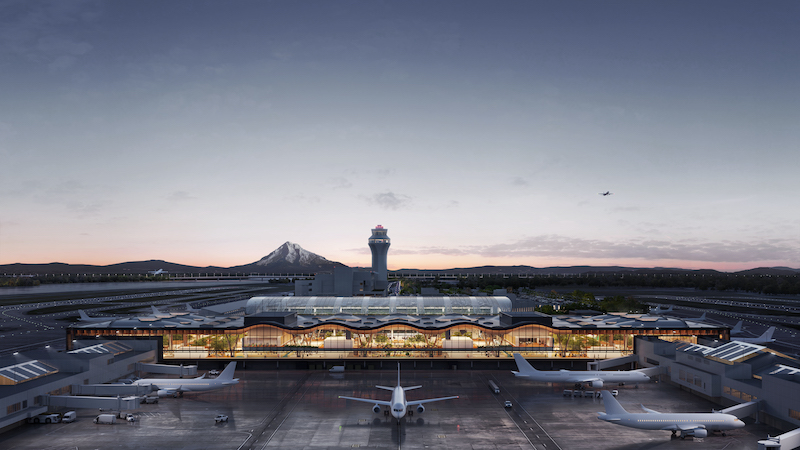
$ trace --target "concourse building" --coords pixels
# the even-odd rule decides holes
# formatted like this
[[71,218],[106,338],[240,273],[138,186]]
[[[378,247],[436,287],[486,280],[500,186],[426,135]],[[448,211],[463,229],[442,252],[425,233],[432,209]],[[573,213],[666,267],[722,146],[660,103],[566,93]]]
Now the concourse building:
[[696,343],[698,338],[729,339],[728,328],[705,323],[668,317],[621,313],[573,316],[551,316],[534,312],[511,312],[511,300],[503,296],[465,296],[311,297],[276,296],[272,297],[255,297],[245,301],[206,308],[199,313],[184,311],[162,311],[158,316],[148,315],[97,323],[77,324],[68,329],[67,344],[76,339],[158,339],[161,360],[187,361],[233,359],[295,362],[281,367],[302,367],[306,364],[353,360],[367,366],[387,358],[408,358],[424,360],[473,361],[513,361],[511,354],[518,351],[528,358],[570,361],[614,358],[633,354],[635,336],[654,336],[663,340]]

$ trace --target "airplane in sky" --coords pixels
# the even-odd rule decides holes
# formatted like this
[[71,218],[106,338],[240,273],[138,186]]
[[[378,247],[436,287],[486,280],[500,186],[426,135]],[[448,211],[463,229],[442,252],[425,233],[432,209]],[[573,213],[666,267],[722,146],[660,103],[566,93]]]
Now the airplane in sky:
[[683,439],[688,436],[703,438],[707,436],[709,431],[721,431],[724,437],[725,431],[744,427],[745,423],[733,415],[716,412],[708,413],[661,413],[641,406],[645,413],[628,413],[608,390],[603,390],[602,395],[605,412],[598,412],[598,419],[619,425],[638,429],[657,430],[666,430],[671,431],[673,436],[680,431],[680,438]]
[[84,310],[78,310],[79,314],[79,320],[82,322],[95,323],[106,322],[116,320],[120,318],[116,316],[100,317],[91,317],[86,314]]
[[776,341],[772,337],[777,327],[772,326],[767,329],[761,336],[749,338],[739,337],[733,338],[730,340],[735,341],[744,342],[756,344],[764,344],[774,342]]
[[199,377],[190,379],[175,378],[167,379],[162,379],[150,378],[135,380],[132,384],[139,385],[151,385],[157,388],[157,393],[159,397],[164,397],[169,395],[180,396],[185,392],[198,392],[216,390],[239,383],[239,378],[233,378],[237,362],[233,361],[228,364],[218,377],[211,379],[206,379],[205,374]]
[[598,194],[600,195],[605,196],[613,195],[614,194],[609,191],[604,192]]
[[[402,387],[400,384],[400,364],[398,361],[398,379],[396,387],[381,386],[377,384],[376,388],[380,389],[392,391],[392,396],[390,401],[383,401],[364,398],[360,398],[341,396],[338,398],[375,404],[372,409],[376,413],[381,412],[381,406],[387,406],[391,408],[391,415],[396,418],[399,424],[401,418],[405,416],[409,406],[416,406],[417,413],[422,413],[425,409],[423,404],[426,403],[459,398],[458,396],[453,396],[411,401],[407,401],[405,392],[409,390],[421,388],[421,385],[409,387]],[[414,414],[410,411],[409,414]]]
[[560,383],[574,383],[578,385],[585,383],[591,384],[592,388],[598,388],[603,387],[604,383],[644,383],[649,382],[650,377],[643,371],[647,369],[641,369],[626,371],[571,371],[567,370],[553,371],[539,371],[534,368],[518,353],[512,354],[520,371],[512,371],[516,377],[527,378],[534,381]]

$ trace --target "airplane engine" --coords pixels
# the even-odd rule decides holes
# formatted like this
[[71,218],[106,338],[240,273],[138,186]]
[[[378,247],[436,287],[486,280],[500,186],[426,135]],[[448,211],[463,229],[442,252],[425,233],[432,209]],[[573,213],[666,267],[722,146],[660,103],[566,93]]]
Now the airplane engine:
[[423,413],[425,409],[423,405],[418,405],[416,409],[418,413]]
[[377,404],[376,403],[372,409],[374,412],[375,413],[379,413],[381,412],[381,408],[380,405]]
[[594,388],[602,388],[603,386],[603,381],[601,380],[594,380],[593,382],[592,380],[591,386]]
[[174,392],[169,391],[167,390],[163,390],[163,389],[157,391],[157,396],[160,397],[174,396]]
[[699,429],[692,430],[691,434],[695,437],[699,438],[703,438],[707,437],[708,433],[707,429],[703,429],[697,428]]

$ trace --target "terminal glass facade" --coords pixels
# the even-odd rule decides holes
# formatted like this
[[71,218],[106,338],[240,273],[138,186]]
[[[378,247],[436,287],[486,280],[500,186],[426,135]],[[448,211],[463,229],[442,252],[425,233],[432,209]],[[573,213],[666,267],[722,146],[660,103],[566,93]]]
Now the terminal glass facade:
[[451,325],[435,329],[424,329],[407,322],[398,321],[370,329],[354,329],[341,322],[323,323],[307,328],[290,328],[264,323],[236,329],[191,329],[187,328],[139,329],[75,328],[70,330],[70,339],[162,336],[164,359],[244,358],[263,359],[288,358],[368,358],[401,357],[426,358],[509,358],[512,352],[519,352],[529,358],[611,358],[632,354],[634,337],[638,335],[656,336],[662,339],[696,343],[698,336],[722,337],[719,329],[584,329],[580,328],[560,329],[534,324],[526,324],[505,329],[482,326],[478,323],[455,322]]

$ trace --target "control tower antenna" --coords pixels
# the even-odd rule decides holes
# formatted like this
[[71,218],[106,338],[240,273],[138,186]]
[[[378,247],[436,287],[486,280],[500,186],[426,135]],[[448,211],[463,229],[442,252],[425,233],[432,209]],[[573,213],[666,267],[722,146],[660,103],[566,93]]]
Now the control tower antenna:
[[372,269],[377,275],[377,280],[379,284],[376,288],[384,289],[388,286],[387,261],[387,256],[390,245],[390,239],[387,235],[388,230],[381,225],[377,225],[372,231],[372,236],[368,239],[368,244],[371,250],[372,256]]

